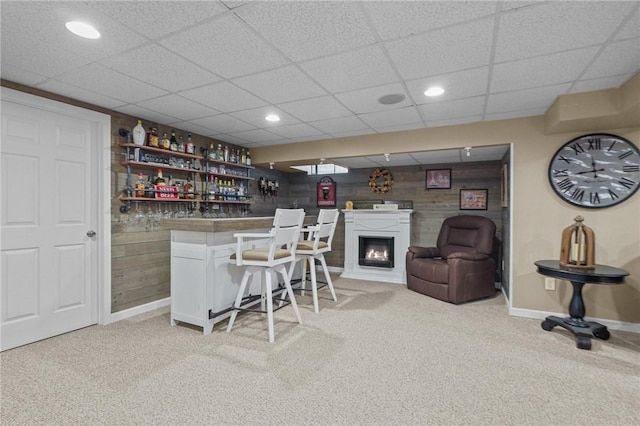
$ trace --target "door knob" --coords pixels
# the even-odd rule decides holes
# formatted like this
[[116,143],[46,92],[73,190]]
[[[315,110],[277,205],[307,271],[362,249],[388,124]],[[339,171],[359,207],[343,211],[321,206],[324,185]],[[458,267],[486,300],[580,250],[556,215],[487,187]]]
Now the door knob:
[[87,232],[86,235],[91,238],[91,237],[95,237],[96,236],[96,232],[92,230],[91,230]]

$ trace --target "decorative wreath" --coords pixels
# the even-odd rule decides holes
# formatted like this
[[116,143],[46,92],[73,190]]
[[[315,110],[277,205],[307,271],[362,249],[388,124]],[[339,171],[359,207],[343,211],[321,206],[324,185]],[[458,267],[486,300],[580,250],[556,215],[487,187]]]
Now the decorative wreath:
[[[391,188],[393,184],[393,178],[390,172],[386,169],[375,169],[369,180],[369,186],[373,192],[378,193],[387,193]],[[384,183],[380,186],[377,181],[381,176],[384,180]]]

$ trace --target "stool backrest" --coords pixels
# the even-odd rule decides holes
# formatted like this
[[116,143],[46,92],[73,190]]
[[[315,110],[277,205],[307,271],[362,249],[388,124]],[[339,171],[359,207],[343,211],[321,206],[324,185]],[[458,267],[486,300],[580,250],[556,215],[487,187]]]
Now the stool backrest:
[[310,232],[307,238],[309,240],[313,240],[313,250],[318,251],[320,241],[326,242],[326,246],[323,251],[330,251],[333,238],[337,224],[339,215],[339,211],[336,209],[321,209],[319,213],[316,226],[315,225],[316,230],[314,232]]
[[304,209],[281,209],[276,209],[273,226],[270,232],[272,236],[272,240],[270,244],[270,249],[274,251],[280,248],[285,248],[292,253],[293,257],[295,254],[295,244],[299,239],[302,226],[304,219],[305,213]]

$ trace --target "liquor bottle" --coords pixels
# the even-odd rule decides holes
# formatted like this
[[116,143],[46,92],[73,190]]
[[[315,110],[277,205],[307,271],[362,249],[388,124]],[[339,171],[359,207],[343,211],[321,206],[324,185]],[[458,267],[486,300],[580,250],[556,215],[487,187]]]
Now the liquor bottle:
[[178,139],[178,152],[185,153],[186,151],[186,146],[182,135],[180,135]]
[[219,158],[217,158],[217,153],[216,151],[213,143],[210,143],[209,149],[208,152],[209,159],[215,160]]
[[151,175],[148,175],[148,180],[145,184],[145,197],[148,198],[154,198],[155,192],[154,193],[153,179]]
[[160,145],[161,148],[166,149],[170,149],[170,141],[168,137],[166,132],[164,132],[163,135]]
[[157,133],[157,129],[155,127],[151,127],[150,130],[148,144],[151,147],[159,148],[159,137]]
[[208,194],[207,199],[210,200],[215,200],[216,198],[216,194],[218,191],[217,184],[214,180],[214,176],[212,174],[210,177],[210,182],[207,190]]
[[134,128],[133,127],[132,134],[134,144],[142,146],[144,143],[146,135],[146,133],[143,126],[142,125],[142,121],[138,119],[137,124]]
[[247,166],[251,166],[251,159],[250,152],[251,151],[247,150],[246,155],[246,164]]
[[185,194],[185,198],[190,199],[194,199],[194,188],[192,183],[190,177],[187,177],[187,182],[183,185],[183,190]]
[[194,145],[192,141],[192,134],[189,132],[187,136],[186,153],[190,154],[194,154],[195,152]]
[[163,173],[161,168],[158,168],[156,179],[155,178],[154,184],[158,186],[166,186],[166,182],[164,178],[163,177]]
[[177,152],[178,150],[178,142],[176,137],[175,130],[172,130],[171,133],[170,141],[170,145],[169,150]]
[[173,180],[172,175],[169,175],[167,184],[169,185],[167,186],[173,186],[174,184]]
[[236,150],[232,148],[231,149],[228,155],[228,159],[225,161],[228,161],[232,163],[236,163]]
[[135,185],[135,197],[139,197],[141,198],[145,197],[145,182],[143,178],[143,174],[141,172],[139,173],[138,174],[138,178]]
[[240,162],[242,165],[246,165],[247,163],[247,158],[245,148],[242,148],[241,153],[241,157]]
[[225,145],[224,150],[224,152],[223,161],[228,162],[229,160],[229,149],[227,145]]

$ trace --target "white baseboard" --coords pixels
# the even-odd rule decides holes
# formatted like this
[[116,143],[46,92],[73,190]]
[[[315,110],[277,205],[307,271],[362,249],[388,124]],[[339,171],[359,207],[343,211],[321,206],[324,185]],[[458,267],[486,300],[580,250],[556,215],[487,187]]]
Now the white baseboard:
[[154,310],[162,307],[169,306],[172,298],[168,297],[157,301],[150,302],[146,304],[138,306],[111,314],[108,317],[108,321],[105,325],[122,320],[133,317],[140,314],[153,311]]
[[[585,320],[597,322],[612,330],[616,330],[629,332],[640,333],[640,323],[633,323],[599,318],[585,317]],[[555,312],[549,312],[518,308],[509,308],[509,314],[515,316],[542,320],[551,315],[559,316],[562,317],[567,315]]]

